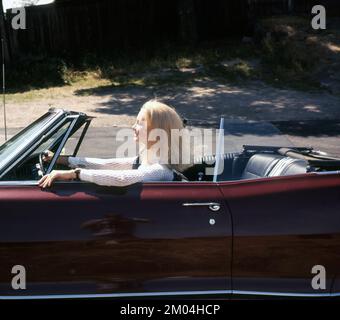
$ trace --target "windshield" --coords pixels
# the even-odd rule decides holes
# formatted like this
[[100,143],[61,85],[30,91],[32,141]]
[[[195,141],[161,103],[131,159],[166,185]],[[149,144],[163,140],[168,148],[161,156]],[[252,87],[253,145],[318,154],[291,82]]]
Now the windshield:
[[252,121],[230,120],[224,119],[224,148],[225,152],[238,152],[242,151],[244,145],[268,146],[283,147],[294,147],[293,143],[275,126],[271,122],[257,121]]
[[41,144],[39,146],[35,151],[35,154],[39,154],[45,150],[47,149],[51,149],[54,146],[55,142],[59,140],[61,136],[62,136],[65,134],[71,123],[71,121],[68,121],[64,124],[57,130],[45,141]]
[[[269,122],[259,121],[249,121],[228,119],[224,118],[224,139],[221,139],[224,143],[223,147],[219,149],[221,153],[237,153],[243,151],[243,145],[283,147],[294,147],[294,144],[273,124]],[[216,142],[218,135],[217,128],[218,130],[221,124],[215,122],[206,124],[200,123],[194,126],[194,123],[187,128],[191,130],[196,129],[204,130],[207,129],[213,129],[212,138],[212,149],[207,148],[204,152],[204,156],[217,153]],[[204,135],[204,131],[202,131],[202,135]],[[207,138],[207,142],[211,141]]]
[[41,117],[30,125],[21,131],[9,140],[3,144],[0,148],[0,168],[12,158],[14,154],[18,154],[32,141],[39,135],[44,127],[55,115],[55,113],[46,113]]

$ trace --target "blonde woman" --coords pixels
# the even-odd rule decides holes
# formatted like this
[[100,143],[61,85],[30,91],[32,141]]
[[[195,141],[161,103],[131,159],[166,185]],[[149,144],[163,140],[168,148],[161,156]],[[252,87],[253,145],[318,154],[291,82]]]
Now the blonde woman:
[[[134,131],[134,140],[139,143],[140,147],[139,157],[124,158],[104,159],[60,156],[57,163],[66,165],[75,169],[66,171],[55,170],[41,178],[38,185],[43,188],[50,187],[55,180],[72,180],[77,179],[94,183],[99,185],[110,186],[127,186],[138,182],[157,181],[172,181],[174,177],[174,173],[172,169],[184,169],[185,167],[178,164],[181,144],[181,139],[171,139],[171,133],[173,129],[179,130],[183,129],[183,121],[174,109],[163,103],[154,100],[150,100],[143,105],[132,128]],[[166,140],[158,138],[154,139],[150,139],[150,133],[157,135],[157,130],[164,134]],[[53,158],[53,153],[49,151],[44,160],[49,161]],[[171,164],[171,159],[175,159],[176,164]],[[139,160],[140,164],[136,169],[136,161]],[[161,151],[159,147],[161,144]]]

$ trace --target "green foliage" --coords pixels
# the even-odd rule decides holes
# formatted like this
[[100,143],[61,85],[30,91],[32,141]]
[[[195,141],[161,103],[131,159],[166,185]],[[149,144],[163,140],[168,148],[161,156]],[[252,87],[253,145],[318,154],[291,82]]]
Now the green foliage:
[[[7,75],[8,88],[21,91],[36,88],[44,88],[55,86],[72,85],[90,76],[110,80],[113,86],[137,85],[142,86],[177,85],[188,83],[206,76],[218,77],[222,80],[231,81],[251,77],[251,70],[244,60],[232,66],[224,66],[220,64],[223,59],[246,58],[254,55],[254,48],[249,45],[240,46],[234,42],[224,42],[222,43],[210,43],[202,44],[199,48],[187,47],[174,47],[168,46],[161,48],[154,52],[140,52],[127,54],[117,54],[113,56],[97,56],[93,54],[87,54],[81,59],[75,61],[69,58],[43,57],[30,56],[23,59],[18,59],[10,66]],[[186,68],[198,70],[193,72],[185,72]]]
[[320,43],[310,41],[312,31],[308,24],[310,22],[306,19],[297,17],[279,17],[274,19],[272,18],[261,21],[258,28],[262,31],[263,37],[261,40],[261,78],[266,81],[279,86],[283,86],[306,90],[320,89],[320,83],[313,74],[320,63],[323,52]]
[[16,59],[12,64],[7,67],[6,77],[7,87],[9,91],[26,90],[34,88],[43,88],[53,86],[59,86],[67,84],[67,80],[65,77],[68,69],[65,61],[58,58],[27,57],[23,59]]

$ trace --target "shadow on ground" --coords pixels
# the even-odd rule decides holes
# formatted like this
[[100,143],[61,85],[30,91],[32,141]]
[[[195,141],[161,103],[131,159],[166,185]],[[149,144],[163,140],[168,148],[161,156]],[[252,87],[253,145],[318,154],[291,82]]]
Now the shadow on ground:
[[234,86],[218,83],[210,79],[206,79],[202,81],[197,81],[190,86],[182,87],[143,88],[131,86],[124,88],[117,88],[110,86],[92,89],[79,90],[74,94],[82,96],[90,95],[101,98],[90,111],[96,113],[106,115],[117,115],[136,116],[143,103],[150,99],[156,98],[174,107],[184,117],[188,119],[190,125],[216,124],[222,116],[227,119],[264,121],[323,120],[340,119],[340,97],[328,93],[304,92],[274,88],[256,80],[243,86]]

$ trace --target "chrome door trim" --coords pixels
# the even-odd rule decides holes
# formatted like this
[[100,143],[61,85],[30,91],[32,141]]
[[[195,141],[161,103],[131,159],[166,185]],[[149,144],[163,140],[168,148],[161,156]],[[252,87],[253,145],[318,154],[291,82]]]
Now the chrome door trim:
[[195,202],[193,203],[183,203],[182,206],[187,207],[195,207],[204,206],[208,206],[211,211],[216,212],[220,210],[221,206],[221,204],[216,202]]
[[35,300],[46,299],[69,299],[104,298],[111,298],[134,297],[146,297],[169,296],[197,295],[208,295],[227,294],[231,294],[232,291],[228,290],[215,290],[211,291],[191,291],[157,292],[148,292],[126,293],[99,294],[77,294],[55,295],[41,295],[19,296],[21,295],[15,296],[0,296],[0,300],[32,300],[37,299]]
[[38,185],[38,181],[32,180],[27,180],[23,181],[0,181],[0,187],[2,186],[6,187],[7,185],[8,187],[15,186],[33,186]]
[[[4,187],[8,186],[9,187],[18,186],[22,187],[23,186],[38,186],[38,180],[26,180],[24,181],[0,181],[0,187]],[[66,181],[56,181],[52,184],[54,185],[63,184],[78,184],[76,185],[83,184],[93,184],[93,183],[85,181],[68,180]],[[45,189],[47,190],[51,189],[49,188]]]
[[340,174],[340,171],[338,170],[334,170],[336,171],[326,171],[316,172],[312,172],[318,175],[327,175]]
[[292,297],[308,297],[312,298],[331,297],[340,297],[340,293],[295,293],[273,292],[245,291],[231,290],[212,290],[208,291],[177,291],[155,292],[145,292],[123,293],[94,294],[76,294],[54,295],[32,295],[4,296],[0,296],[0,300],[31,300],[54,299],[77,299],[100,298],[108,298],[141,297],[174,296],[199,295],[242,295],[259,296]]
[[252,291],[245,291],[233,290],[232,294],[235,295],[241,295],[260,296],[287,297],[309,297],[314,298],[321,297],[333,297],[340,296],[340,293],[304,293],[284,292],[272,292]]

